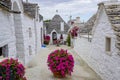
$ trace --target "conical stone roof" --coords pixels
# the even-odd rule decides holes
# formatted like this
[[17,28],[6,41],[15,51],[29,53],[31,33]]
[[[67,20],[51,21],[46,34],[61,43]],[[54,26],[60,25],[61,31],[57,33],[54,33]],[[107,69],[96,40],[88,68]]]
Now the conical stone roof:
[[[66,22],[62,19],[60,15],[55,15],[48,25],[47,30],[48,35],[49,34],[54,30],[56,30],[58,34],[59,33],[62,34],[60,33],[64,34],[68,34],[67,33],[69,29],[68,23],[67,25]],[[61,22],[64,22],[64,31],[61,31]]]

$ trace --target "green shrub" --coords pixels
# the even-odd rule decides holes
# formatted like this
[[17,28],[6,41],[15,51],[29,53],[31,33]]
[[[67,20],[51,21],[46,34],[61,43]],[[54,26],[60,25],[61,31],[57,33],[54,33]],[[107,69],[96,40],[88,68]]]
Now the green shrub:
[[71,46],[71,39],[70,34],[68,34],[67,39],[67,45],[70,46]]

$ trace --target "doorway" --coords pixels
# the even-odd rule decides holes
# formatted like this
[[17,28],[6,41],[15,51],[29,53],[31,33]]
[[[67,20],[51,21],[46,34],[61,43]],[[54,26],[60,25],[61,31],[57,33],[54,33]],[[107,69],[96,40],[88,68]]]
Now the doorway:
[[0,56],[3,56],[2,47],[0,47]]
[[52,33],[52,38],[53,44],[57,43],[55,42],[57,39],[57,33],[55,32]]
[[8,45],[4,45],[6,46],[0,47],[0,57],[8,57]]

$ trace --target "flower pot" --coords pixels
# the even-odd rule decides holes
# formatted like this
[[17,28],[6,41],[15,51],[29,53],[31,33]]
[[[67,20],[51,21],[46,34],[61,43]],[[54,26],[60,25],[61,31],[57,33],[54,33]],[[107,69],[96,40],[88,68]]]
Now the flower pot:
[[54,77],[59,78],[64,78],[66,76],[63,76],[59,73],[61,72],[55,72],[53,73]]

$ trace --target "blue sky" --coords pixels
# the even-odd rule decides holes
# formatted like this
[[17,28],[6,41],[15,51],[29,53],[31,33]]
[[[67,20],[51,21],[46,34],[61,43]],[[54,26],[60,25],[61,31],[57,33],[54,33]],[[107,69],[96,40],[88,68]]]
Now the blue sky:
[[81,21],[87,21],[92,15],[96,13],[98,8],[97,4],[100,2],[104,1],[108,1],[106,0],[27,0],[30,2],[38,3],[40,7],[40,14],[42,14],[44,18],[44,20],[48,19],[52,19],[52,17],[56,14],[56,10],[58,10],[58,14],[61,15],[62,18],[66,21],[67,21],[71,18],[69,18],[71,14],[73,20],[75,18],[78,16],[80,17]]

